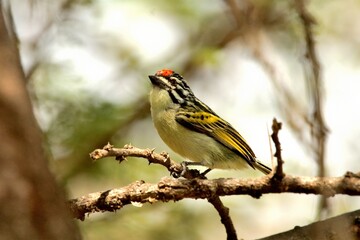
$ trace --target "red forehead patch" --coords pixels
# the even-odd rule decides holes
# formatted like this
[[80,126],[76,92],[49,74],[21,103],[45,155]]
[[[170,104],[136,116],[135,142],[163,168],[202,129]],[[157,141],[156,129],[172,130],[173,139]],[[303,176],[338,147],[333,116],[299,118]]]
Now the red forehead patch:
[[157,71],[155,75],[160,76],[166,77],[170,76],[175,72],[172,70],[168,69],[165,69]]

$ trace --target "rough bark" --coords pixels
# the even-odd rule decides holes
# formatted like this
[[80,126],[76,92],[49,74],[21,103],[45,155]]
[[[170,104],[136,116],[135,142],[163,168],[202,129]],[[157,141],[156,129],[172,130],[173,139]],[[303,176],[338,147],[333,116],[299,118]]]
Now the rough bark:
[[306,239],[321,240],[355,240],[360,239],[360,210],[347,213],[322,221],[316,222],[306,226],[300,227],[297,226],[292,230],[266,237],[259,240],[302,240]]
[[187,198],[198,199],[208,199],[217,196],[240,195],[249,195],[255,198],[260,198],[262,194],[271,193],[278,193],[289,192],[294,193],[317,194],[329,197],[339,194],[356,195],[360,195],[360,179],[359,175],[349,173],[342,177],[329,177],[325,178],[317,177],[298,177],[286,175],[279,181],[270,175],[261,178],[253,179],[212,179],[212,180],[196,178],[192,179],[176,179],[165,177],[155,184],[138,181],[124,187],[90,194],[69,201],[70,207],[74,217],[83,220],[85,215],[93,212],[114,211],[120,209],[129,204],[134,204],[137,206],[146,203],[177,201]]

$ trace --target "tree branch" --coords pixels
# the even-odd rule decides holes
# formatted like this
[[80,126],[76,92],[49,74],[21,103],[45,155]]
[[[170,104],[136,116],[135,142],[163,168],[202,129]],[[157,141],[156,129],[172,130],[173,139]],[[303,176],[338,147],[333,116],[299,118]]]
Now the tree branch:
[[[299,177],[286,175],[279,181],[274,179],[271,175],[255,179],[216,179],[210,180],[197,178],[189,179],[182,179],[164,178],[157,184],[146,183],[143,181],[138,181],[124,187],[107,191],[94,193],[76,199],[70,200],[70,207],[75,218],[84,219],[85,214],[94,212],[105,211],[114,211],[132,203],[154,203],[160,201],[164,202],[171,201],[178,201],[185,198],[201,199],[210,199],[216,196],[241,195],[249,195],[255,198],[259,198],[262,194],[290,192],[295,193],[318,194],[328,197],[338,194],[356,195],[360,195],[360,173],[355,174],[348,172],[342,177]],[[149,162],[163,165],[170,171],[181,173],[182,169],[181,165],[171,160],[167,154],[163,153],[159,154],[150,149],[141,149],[128,145],[123,148],[113,148],[109,143],[102,149],[97,149],[90,154],[91,158],[95,160],[107,157],[115,156],[117,160],[121,162],[129,156],[146,158]],[[193,174],[190,170],[187,174]]]
[[237,239],[237,236],[235,228],[230,216],[229,212],[229,208],[225,207],[219,197],[220,196],[214,196],[209,198],[208,197],[208,202],[211,203],[218,212],[220,216],[221,220],[221,222],[225,227],[226,232],[228,240],[233,240]]
[[107,157],[114,157],[120,163],[127,159],[125,157],[139,157],[144,158],[148,160],[149,164],[153,163],[154,164],[159,164],[167,168],[171,175],[175,176],[179,176],[183,173],[185,174],[182,177],[189,179],[196,178],[205,178],[198,171],[193,169],[183,172],[183,167],[182,165],[176,162],[171,160],[167,152],[162,152],[159,154],[154,152],[154,149],[140,149],[135,147],[128,144],[123,147],[125,148],[115,148],[109,143],[102,148],[104,149],[97,149],[90,153],[90,157],[94,160],[96,160]]
[[291,230],[260,239],[261,240],[286,240],[290,239],[292,240],[315,239],[337,239],[356,240],[360,239],[360,210],[347,213],[328,219],[310,224],[302,227],[298,227],[298,226]]
[[[164,202],[181,200],[185,198],[200,199],[208,199],[217,196],[242,195],[249,195],[255,198],[260,198],[262,194],[273,193],[282,193],[286,192],[293,193],[320,194],[329,197],[339,194],[356,195],[360,195],[360,174],[348,173],[341,177],[299,177],[286,175],[281,181],[274,181],[270,176],[254,179],[243,179],[223,178],[210,180],[197,178],[193,179],[176,179],[168,177],[164,177],[157,184],[146,183],[143,181],[137,181],[127,186],[102,192],[92,193],[82,197],[68,201],[74,217],[83,220],[86,213],[109,211],[115,211],[129,204]],[[118,153],[120,149],[114,149]]]

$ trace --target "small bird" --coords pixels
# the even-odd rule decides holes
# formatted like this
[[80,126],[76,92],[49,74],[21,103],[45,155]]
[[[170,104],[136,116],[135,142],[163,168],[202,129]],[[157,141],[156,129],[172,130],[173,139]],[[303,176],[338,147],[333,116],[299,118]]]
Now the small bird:
[[166,69],[155,72],[155,75],[148,75],[153,87],[150,93],[151,114],[154,125],[163,141],[175,152],[193,162],[182,162],[186,165],[200,165],[208,167],[204,174],[215,168],[224,169],[241,169],[247,166],[257,169],[266,174],[270,173],[271,169],[257,160],[255,154],[242,136],[226,121],[220,117],[210,108],[196,97],[182,76],[170,69]]

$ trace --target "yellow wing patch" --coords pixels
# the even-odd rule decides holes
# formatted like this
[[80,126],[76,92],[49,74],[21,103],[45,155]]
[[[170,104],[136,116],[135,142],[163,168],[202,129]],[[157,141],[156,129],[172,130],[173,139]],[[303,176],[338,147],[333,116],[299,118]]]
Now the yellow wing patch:
[[213,138],[231,150],[238,154],[247,161],[250,166],[254,168],[254,163],[256,162],[254,153],[246,142],[240,134],[228,123],[219,117],[213,114],[206,112],[191,112],[179,111],[176,116],[176,121],[185,127],[195,131],[203,133]]

